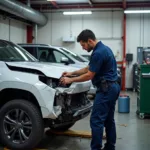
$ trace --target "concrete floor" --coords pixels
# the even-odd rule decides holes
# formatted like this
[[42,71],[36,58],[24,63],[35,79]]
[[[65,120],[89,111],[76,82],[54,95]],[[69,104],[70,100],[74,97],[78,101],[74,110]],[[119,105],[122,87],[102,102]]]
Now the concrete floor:
[[[137,103],[136,102],[136,93],[132,92],[123,92],[126,94],[130,96],[130,100],[131,104],[130,109],[130,113],[126,114],[122,114],[118,113],[118,105],[116,105],[116,110],[115,114],[117,133],[117,137],[116,150],[149,150],[150,148],[150,139],[149,141],[150,133],[150,119],[146,119],[142,120],[137,117],[136,114]],[[39,144],[38,149],[59,150],[90,150],[90,143],[91,139],[75,137],[61,136],[52,135],[50,136],[45,136],[41,143]],[[79,130],[90,131],[89,121],[90,117],[90,114],[89,116],[77,122],[71,129],[74,130]]]

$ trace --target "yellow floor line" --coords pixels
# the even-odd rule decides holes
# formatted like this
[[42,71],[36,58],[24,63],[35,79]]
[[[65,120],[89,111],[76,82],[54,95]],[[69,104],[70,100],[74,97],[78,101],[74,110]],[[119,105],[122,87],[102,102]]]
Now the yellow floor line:
[[33,149],[36,150],[49,150],[47,149]]
[[[80,131],[70,130],[63,132],[58,132],[51,130],[50,130],[46,131],[47,136],[48,135],[53,134],[60,135],[64,135],[76,137],[90,138],[92,137],[91,132],[89,131]],[[106,137],[104,133],[103,138],[104,140]]]
[[[47,149],[32,149],[35,150],[49,150]],[[11,149],[5,148],[3,149],[5,150],[9,150]]]
[[[82,131],[70,130],[63,132],[58,132],[51,130],[47,130],[46,133],[48,135],[54,134],[59,135],[63,135],[75,137],[89,138],[93,137],[92,136],[90,131]],[[49,150],[47,149],[33,149],[36,150]],[[104,132],[103,139],[106,139],[105,133]],[[11,149],[4,148],[4,150],[9,150]]]

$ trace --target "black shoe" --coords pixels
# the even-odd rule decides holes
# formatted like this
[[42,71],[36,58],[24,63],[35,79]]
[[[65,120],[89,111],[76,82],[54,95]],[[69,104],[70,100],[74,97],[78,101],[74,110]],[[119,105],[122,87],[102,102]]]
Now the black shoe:
[[100,150],[109,150],[105,147]]

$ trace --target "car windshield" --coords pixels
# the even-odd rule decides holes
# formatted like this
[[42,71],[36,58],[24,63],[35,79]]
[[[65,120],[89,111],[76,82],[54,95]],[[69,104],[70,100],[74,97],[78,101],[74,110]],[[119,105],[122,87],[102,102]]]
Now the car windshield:
[[25,50],[19,46],[11,42],[0,41],[0,61],[37,61],[37,59],[32,56],[32,55]]
[[90,55],[83,55],[81,56],[90,61]]
[[86,60],[74,53],[69,51],[69,50],[64,49],[66,48],[59,48],[62,50],[70,56],[77,60],[81,62],[88,62]]

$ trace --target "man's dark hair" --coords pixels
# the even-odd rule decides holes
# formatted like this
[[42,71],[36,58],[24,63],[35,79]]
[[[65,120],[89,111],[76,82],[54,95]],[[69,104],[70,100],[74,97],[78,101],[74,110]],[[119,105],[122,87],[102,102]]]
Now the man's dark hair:
[[77,38],[77,42],[84,41],[82,42],[87,42],[88,40],[89,39],[96,40],[95,34],[90,30],[88,29],[83,30],[80,34],[79,34]]

